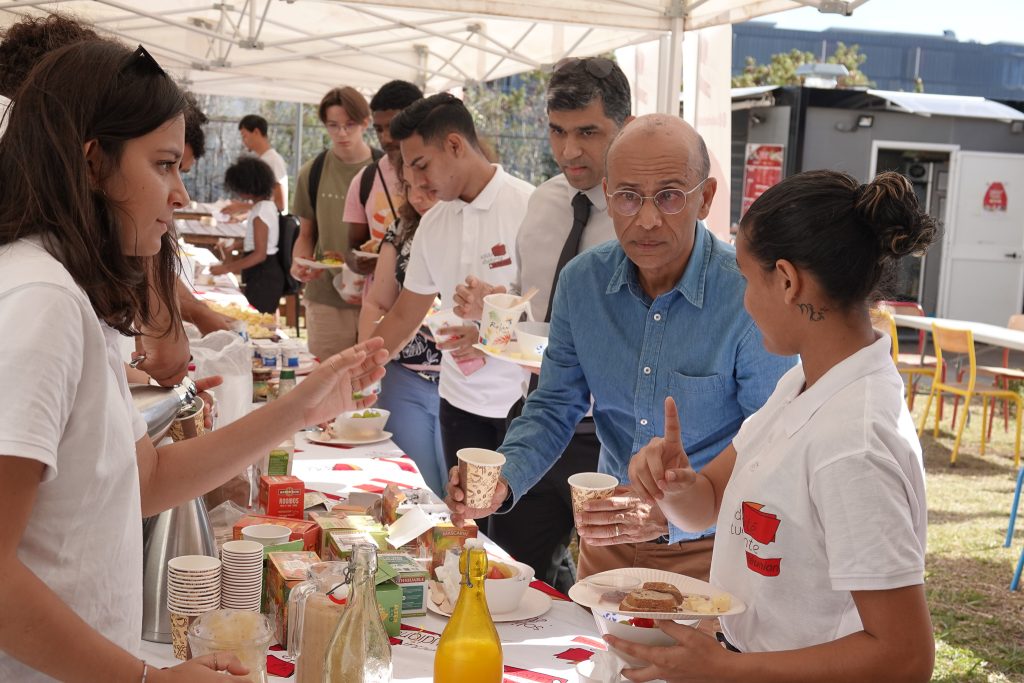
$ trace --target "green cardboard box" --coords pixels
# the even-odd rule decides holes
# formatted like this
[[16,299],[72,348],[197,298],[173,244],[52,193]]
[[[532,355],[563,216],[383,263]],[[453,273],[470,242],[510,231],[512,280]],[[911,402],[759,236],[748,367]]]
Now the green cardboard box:
[[402,589],[401,615],[406,617],[425,616],[426,612],[427,586],[429,575],[411,556],[403,553],[378,553],[378,566],[386,564],[392,568],[396,574],[392,580]]

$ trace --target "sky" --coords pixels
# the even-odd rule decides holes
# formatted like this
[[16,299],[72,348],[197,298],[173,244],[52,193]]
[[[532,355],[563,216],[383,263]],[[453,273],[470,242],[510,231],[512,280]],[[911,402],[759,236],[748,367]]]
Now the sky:
[[808,30],[820,30],[832,27],[889,31],[901,31],[941,36],[945,29],[953,30],[959,40],[986,43],[1002,41],[1024,43],[1024,0],[869,0],[848,17],[832,14],[822,14],[813,8],[804,8],[762,17],[755,21],[774,21],[779,27]]

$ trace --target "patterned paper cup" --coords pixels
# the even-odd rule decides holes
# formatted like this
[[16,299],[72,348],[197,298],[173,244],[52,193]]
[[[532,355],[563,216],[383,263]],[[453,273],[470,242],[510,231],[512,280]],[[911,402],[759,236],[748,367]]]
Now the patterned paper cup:
[[583,505],[587,500],[605,498],[611,496],[619,484],[618,479],[611,475],[594,472],[585,472],[572,475],[567,480],[570,486],[574,517],[578,519],[583,510]]
[[464,502],[469,508],[480,509],[489,507],[501,473],[501,468],[506,461],[505,456],[497,452],[478,448],[463,448],[456,453],[459,461],[459,476],[461,484],[466,496]]
[[187,414],[178,417],[172,422],[169,433],[173,441],[177,442],[183,440],[196,437],[205,434],[204,413],[204,400],[196,395],[192,402],[192,406],[188,409]]
[[191,651],[187,636],[187,629],[196,617],[179,614],[174,612],[170,612],[170,619],[172,642],[173,653],[176,659],[184,661],[191,659]]
[[533,320],[529,301],[522,303],[520,297],[512,294],[499,293],[484,296],[479,339],[480,343],[499,351],[503,350],[511,341],[514,326],[525,312],[528,320]]

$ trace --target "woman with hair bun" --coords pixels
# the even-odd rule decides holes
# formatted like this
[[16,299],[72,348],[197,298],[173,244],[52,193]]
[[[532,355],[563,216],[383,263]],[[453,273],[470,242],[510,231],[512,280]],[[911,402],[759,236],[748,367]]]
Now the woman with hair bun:
[[721,617],[723,646],[695,629],[665,621],[658,625],[679,642],[671,647],[646,647],[607,636],[616,647],[652,664],[623,672],[630,680],[799,682],[929,681],[934,661],[934,641],[923,587],[926,533],[926,505],[921,447],[903,396],[903,383],[891,359],[889,338],[871,328],[869,303],[900,257],[924,251],[936,236],[936,222],[921,211],[909,181],[895,173],[883,173],[865,186],[839,171],[812,171],[790,177],[762,194],[742,219],[736,243],[738,266],[747,281],[745,306],[761,330],[767,350],[780,355],[799,354],[802,362],[783,376],[767,403],[744,423],[731,445],[698,474],[690,467],[680,439],[681,416],[670,398],[666,400],[666,434],[643,447],[632,459],[628,475],[640,495],[660,506],[669,521],[686,530],[704,529],[718,520],[710,581],[746,603],[743,613]]

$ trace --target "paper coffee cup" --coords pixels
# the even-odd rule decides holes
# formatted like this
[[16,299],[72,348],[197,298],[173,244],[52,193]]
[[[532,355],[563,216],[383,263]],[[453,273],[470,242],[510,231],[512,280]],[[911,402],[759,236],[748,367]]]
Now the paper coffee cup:
[[187,636],[187,629],[196,617],[187,616],[170,611],[169,615],[170,619],[173,655],[176,659],[184,661],[191,659],[191,651]]
[[204,411],[204,400],[197,396],[193,399],[191,409],[195,409],[192,413],[184,416],[178,417],[173,421],[169,430],[169,434],[173,441],[177,442],[183,440],[196,437],[205,434]]
[[567,480],[570,486],[573,514],[577,519],[584,510],[583,505],[587,500],[611,497],[619,483],[618,479],[611,475],[594,472],[585,472],[572,475]]
[[485,449],[475,448],[464,448],[456,452],[459,463],[459,479],[465,495],[464,504],[473,509],[480,509],[489,507],[501,473],[501,468],[506,462],[505,456],[497,452]]

